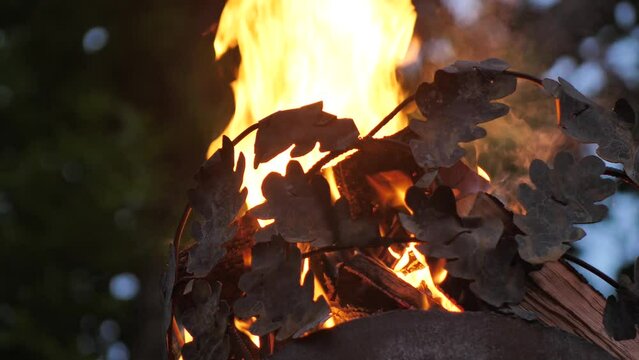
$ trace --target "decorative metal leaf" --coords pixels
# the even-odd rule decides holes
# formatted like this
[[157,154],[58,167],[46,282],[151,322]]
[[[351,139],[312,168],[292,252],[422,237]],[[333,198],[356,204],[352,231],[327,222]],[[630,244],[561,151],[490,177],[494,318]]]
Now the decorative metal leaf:
[[625,275],[621,275],[620,283],[620,287],[617,291],[617,298],[611,295],[607,299],[604,314],[604,325],[607,333],[617,341],[624,340],[635,339],[637,332],[637,327],[639,324],[639,258],[635,260],[634,275],[634,281]]
[[230,345],[229,338],[226,332],[228,319],[230,314],[230,308],[226,302],[220,301],[221,283],[216,282],[212,288],[206,280],[198,279],[193,283],[192,298],[194,306],[185,310],[180,317],[182,323],[193,337],[193,341],[185,344],[182,350],[182,354],[185,360],[224,360],[228,358],[230,351]]
[[237,300],[234,305],[235,314],[241,318],[258,317],[249,330],[255,335],[262,336],[276,330],[276,340],[284,340],[291,337],[298,338],[329,317],[329,308],[323,297],[314,302],[314,285],[312,272],[308,272],[301,287],[300,282],[302,262],[300,252],[295,245],[289,244],[278,237],[274,237],[270,242],[256,244],[252,251],[252,269],[240,277],[239,288],[246,293],[246,297]]
[[273,235],[280,235],[287,241],[293,243],[306,243],[311,242],[315,246],[327,246],[334,242],[330,224],[330,192],[328,184],[324,178],[318,175],[313,176],[309,181],[298,161],[290,161],[285,176],[275,173],[270,173],[265,179],[262,185],[262,190],[267,201],[250,210],[251,214],[260,219],[275,219],[275,222],[258,231],[256,235],[256,242],[263,242],[270,241]]
[[247,195],[247,188],[240,190],[243,179],[245,164],[244,156],[240,153],[236,166],[235,164],[233,143],[226,137],[223,137],[223,147],[218,151],[202,165],[195,177],[197,184],[196,188],[188,191],[189,201],[193,209],[203,217],[203,221],[193,223],[192,233],[197,241],[196,245],[189,251],[189,256],[187,270],[198,277],[206,276],[215,265],[225,254],[225,250],[222,245],[233,238],[236,232],[236,227],[233,223],[239,214]]
[[291,152],[291,157],[298,157],[306,154],[314,148],[316,143],[320,142],[320,151],[347,150],[357,139],[360,133],[352,119],[339,119],[334,115],[322,111],[323,102],[318,102],[295,109],[280,111],[268,116],[260,121],[255,143],[255,152],[254,167],[258,167],[259,163],[267,162],[291,146],[295,145]]
[[514,222],[525,234],[516,236],[521,257],[529,263],[538,264],[559,259],[569,248],[569,244],[582,238],[586,234],[583,230],[572,225],[576,224],[597,222],[603,219],[607,213],[607,207],[596,203],[615,193],[615,182],[601,177],[605,170],[604,162],[594,156],[588,156],[576,162],[571,154],[562,151],[554,158],[554,169],[550,169],[543,161],[537,159],[532,162],[530,168],[530,178],[537,189],[532,189],[528,184],[521,184],[519,190],[519,199],[527,211],[526,215],[515,215]]
[[635,112],[626,100],[622,99],[618,100],[612,111],[603,108],[584,96],[565,80],[560,77],[559,82],[548,79],[544,79],[544,87],[552,95],[559,100],[559,119],[560,125],[567,134],[584,143],[594,143],[598,144],[597,154],[607,161],[623,164],[626,172],[635,182],[639,183],[639,121]]
[[516,261],[517,247],[512,239],[503,238],[505,210],[497,204],[496,200],[483,193],[479,194],[469,218],[461,218],[457,213],[455,199],[450,188],[440,186],[430,198],[417,188],[413,187],[407,191],[406,204],[415,212],[412,216],[400,214],[402,225],[418,239],[426,243],[419,246],[420,251],[436,257],[449,259],[446,268],[450,274],[456,277],[473,280],[470,287],[473,292],[483,300],[492,305],[499,306],[505,303],[517,303],[523,298],[525,274],[522,264]]
[[362,214],[357,219],[353,219],[350,214],[349,205],[347,199],[343,197],[337,200],[333,208],[337,224],[337,236],[336,243],[343,246],[365,246],[373,243],[379,240],[379,226],[377,221],[371,216]]
[[450,188],[441,186],[437,188],[431,197],[427,197],[421,189],[412,186],[407,192],[405,200],[409,208],[413,209],[414,215],[399,214],[400,220],[404,228],[415,235],[417,239],[428,242],[430,245],[428,251],[429,255],[437,257],[443,257],[447,258],[454,255],[454,251],[451,252],[447,247],[441,247],[433,244],[448,244],[462,233],[470,231],[462,225],[462,219],[458,216],[454,196]]
[[507,115],[509,108],[506,104],[491,102],[513,93],[516,89],[516,78],[503,72],[508,68],[508,64],[498,59],[489,59],[481,62],[459,61],[450,66],[436,72],[433,83],[421,83],[416,94],[416,102],[420,112],[429,119],[425,121],[411,119],[409,128],[420,137],[409,142],[415,161],[422,167],[428,169],[453,166],[466,152],[457,145],[461,142],[469,142],[484,137],[487,132],[476,125]]
[[161,283],[161,287],[163,298],[163,328],[166,332],[170,325],[172,320],[172,295],[176,277],[176,266],[177,268],[175,248],[172,242],[169,246],[168,265],[162,277]]
[[[512,216],[496,198],[484,193],[479,193],[469,216],[482,218],[482,227],[467,235],[473,239],[471,243],[475,248],[472,254],[473,261],[468,266],[473,275],[471,280],[476,280],[470,284],[470,289],[481,299],[494,306],[500,306],[505,303],[518,304],[523,298],[525,291],[526,272],[523,263],[518,254],[517,244],[512,235],[512,231],[506,231],[506,228],[512,228]],[[450,268],[464,262],[462,258],[451,263]],[[492,245],[496,238],[498,241],[494,247]]]

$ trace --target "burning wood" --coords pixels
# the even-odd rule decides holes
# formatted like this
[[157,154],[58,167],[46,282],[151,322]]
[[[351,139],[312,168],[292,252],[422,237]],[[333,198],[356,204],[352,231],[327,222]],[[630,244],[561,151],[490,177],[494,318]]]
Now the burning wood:
[[[224,135],[211,146],[214,151],[196,175],[196,187],[189,192],[189,204],[176,233],[169,271],[164,283],[167,341],[173,359],[181,352],[185,359],[298,358],[317,353],[317,344],[334,347],[337,355],[344,343],[324,334],[340,334],[361,341],[361,324],[387,324],[379,319],[398,319],[391,339],[403,349],[378,349],[374,356],[411,358],[428,353],[432,344],[409,344],[403,330],[424,329],[424,322],[407,320],[407,316],[433,320],[440,329],[422,340],[484,332],[489,323],[499,327],[500,336],[468,336],[435,355],[452,354],[457,343],[472,349],[474,341],[490,340],[492,355],[503,357],[507,349],[529,348],[529,354],[560,357],[567,351],[556,346],[565,340],[573,351],[590,351],[591,358],[606,358],[601,351],[565,334],[508,319],[495,313],[522,313],[516,304],[538,312],[544,323],[566,329],[566,322],[551,315],[572,306],[579,307],[581,317],[593,316],[601,326],[598,332],[585,331],[571,319],[569,329],[615,355],[632,358],[634,347],[615,346],[602,329],[616,339],[634,339],[639,318],[639,275],[619,285],[619,296],[608,299],[605,310],[588,311],[581,307],[590,299],[575,297],[576,303],[555,301],[563,292],[555,288],[547,298],[539,294],[557,284],[533,271],[559,260],[584,233],[577,225],[602,220],[608,208],[598,203],[615,192],[615,181],[601,177],[607,171],[601,159],[589,156],[577,162],[569,153],[559,153],[552,167],[538,159],[529,167],[532,186],[522,185],[518,197],[522,206],[509,208],[490,194],[490,176],[478,166],[465,163],[465,151],[459,145],[487,136],[481,124],[508,114],[509,106],[495,102],[515,92],[518,78],[535,79],[509,70],[506,63],[495,58],[479,62],[461,61],[436,72],[433,82],[421,84],[414,95],[410,95],[377,125],[368,120],[382,117],[403,95],[393,73],[408,45],[415,13],[409,2],[365,1],[359,5],[363,31],[320,38],[297,38],[298,28],[313,22],[333,32],[336,13],[325,14],[314,6],[344,6],[341,0],[314,2],[284,1],[281,9],[270,3],[231,0],[224,12],[215,44],[217,57],[239,43],[243,59],[235,86],[236,112],[225,134],[237,136],[232,140]],[[564,82],[545,82],[546,89],[560,100],[559,120],[569,136],[602,144],[601,157],[629,166],[624,180],[636,185],[631,152],[636,151],[634,111],[622,102],[615,113],[604,111]],[[620,138],[621,149],[612,150],[611,140],[592,135],[576,118],[584,114],[591,123]],[[391,120],[414,101],[421,115],[410,120],[409,126]],[[193,245],[182,248],[179,243],[192,211],[197,218],[192,225]],[[351,48],[360,41],[374,52],[364,57],[352,55]],[[299,41],[312,42],[320,54],[298,53]],[[529,341],[546,341],[554,352],[534,352],[538,345]],[[335,63],[320,63],[327,53],[344,55]],[[511,343],[503,340],[509,329],[522,333]],[[441,315],[477,309],[491,314]],[[444,323],[449,320],[468,328],[451,330]],[[367,318],[370,314],[398,309],[405,311]],[[296,22],[283,29],[282,19],[295,18]],[[374,138],[381,129],[392,136],[381,139]],[[270,32],[284,29],[288,36],[275,36]],[[579,114],[571,111],[585,104],[587,108]],[[265,39],[277,39],[278,43],[264,44]],[[604,303],[596,293],[589,298]],[[327,111],[353,118],[339,118]]]
[[338,268],[337,294],[339,298],[341,306],[353,306],[364,309],[371,313],[396,309],[429,309],[434,301],[431,296],[399,278],[395,273],[381,263],[369,257],[359,254],[347,262],[341,264]]

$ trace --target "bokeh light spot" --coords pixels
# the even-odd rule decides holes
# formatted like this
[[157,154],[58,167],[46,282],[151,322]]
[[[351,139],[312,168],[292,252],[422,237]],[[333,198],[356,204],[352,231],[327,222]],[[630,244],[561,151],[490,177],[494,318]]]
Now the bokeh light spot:
[[138,278],[134,274],[130,273],[121,273],[111,278],[109,286],[111,295],[118,300],[130,300],[136,297],[139,292],[140,284]]

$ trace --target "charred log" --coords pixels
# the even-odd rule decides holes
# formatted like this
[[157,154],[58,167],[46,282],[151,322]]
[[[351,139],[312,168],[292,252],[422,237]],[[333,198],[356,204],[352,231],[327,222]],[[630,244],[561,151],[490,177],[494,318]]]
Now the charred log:
[[380,262],[370,257],[359,254],[347,262],[340,265],[336,289],[341,306],[354,306],[365,309],[371,313],[396,309],[421,309],[434,301],[426,294],[420,291],[396,276],[393,272]]

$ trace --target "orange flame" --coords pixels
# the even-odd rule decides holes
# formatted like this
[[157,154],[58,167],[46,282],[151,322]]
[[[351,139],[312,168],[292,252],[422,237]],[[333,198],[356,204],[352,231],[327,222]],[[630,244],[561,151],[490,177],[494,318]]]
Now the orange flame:
[[[399,259],[393,269],[396,275],[416,288],[425,287],[430,293],[434,300],[446,310],[452,312],[460,312],[463,310],[444,294],[438,287],[446,278],[447,272],[442,269],[433,275],[424,255],[415,247],[418,243],[410,243],[399,257],[395,251],[390,254]],[[425,302],[424,309],[428,309],[431,305]]]
[[[223,134],[233,138],[247,127],[275,111],[299,107],[322,99],[325,111],[355,120],[360,132],[366,133],[401,101],[404,94],[397,80],[395,71],[407,54],[416,18],[416,12],[410,0],[332,0],[310,1],[288,0],[229,0],[223,11],[214,43],[215,52],[218,59],[232,47],[238,47],[242,57],[236,81],[232,85],[236,102],[235,114]],[[264,201],[260,187],[264,176],[273,171],[284,173],[291,152],[285,152],[257,169],[247,168],[243,183],[249,190],[247,205],[252,207]],[[237,146],[246,156],[247,164],[253,164],[253,134]],[[405,116],[401,115],[379,134],[386,135],[397,131],[405,125]],[[317,149],[300,159],[305,171],[322,156]],[[217,138],[209,147],[209,156],[220,146],[221,139]]]
[[382,206],[388,207],[409,212],[410,210],[405,203],[405,195],[409,187],[413,185],[412,179],[403,172],[395,170],[380,173],[370,176],[366,176],[367,181],[377,194]]
[[[409,243],[400,254],[391,247],[388,248],[389,253],[397,260],[392,269],[396,275],[414,287],[427,289],[435,301],[445,309],[452,312],[459,312],[463,310],[445,295],[438,287],[446,278],[447,272],[443,269],[444,259],[437,271],[433,273],[424,255],[416,247],[417,243]],[[405,195],[409,187],[413,184],[411,178],[401,171],[389,171],[376,174],[372,176],[367,176],[367,181],[376,192],[383,206],[391,207],[400,211],[411,212],[405,202]],[[430,305],[426,300],[423,304],[423,309],[428,309]],[[383,235],[385,229],[380,229]],[[484,172],[485,177],[489,176]],[[478,167],[478,171],[482,168]]]
[[490,183],[491,179],[489,175],[484,169],[479,166],[476,167],[477,173],[477,174]]
[[259,336],[253,335],[249,330],[250,326],[257,320],[256,317],[253,317],[248,320],[242,320],[238,318],[234,318],[234,324],[237,329],[241,332],[248,336],[251,341],[256,347],[260,348],[260,340]]
[[[314,284],[314,294],[313,299],[316,300],[320,297],[324,297],[327,303],[330,303],[328,297],[325,292],[321,284],[317,278],[317,276],[313,276]],[[304,280],[310,269],[310,258],[304,258],[302,270],[300,277],[300,286],[304,285]],[[332,315],[320,325],[320,328],[330,328],[335,326],[335,321]]]
[[[184,328],[183,331],[184,345],[193,341],[193,338],[191,334]],[[182,355],[180,355],[179,360],[184,360]]]

